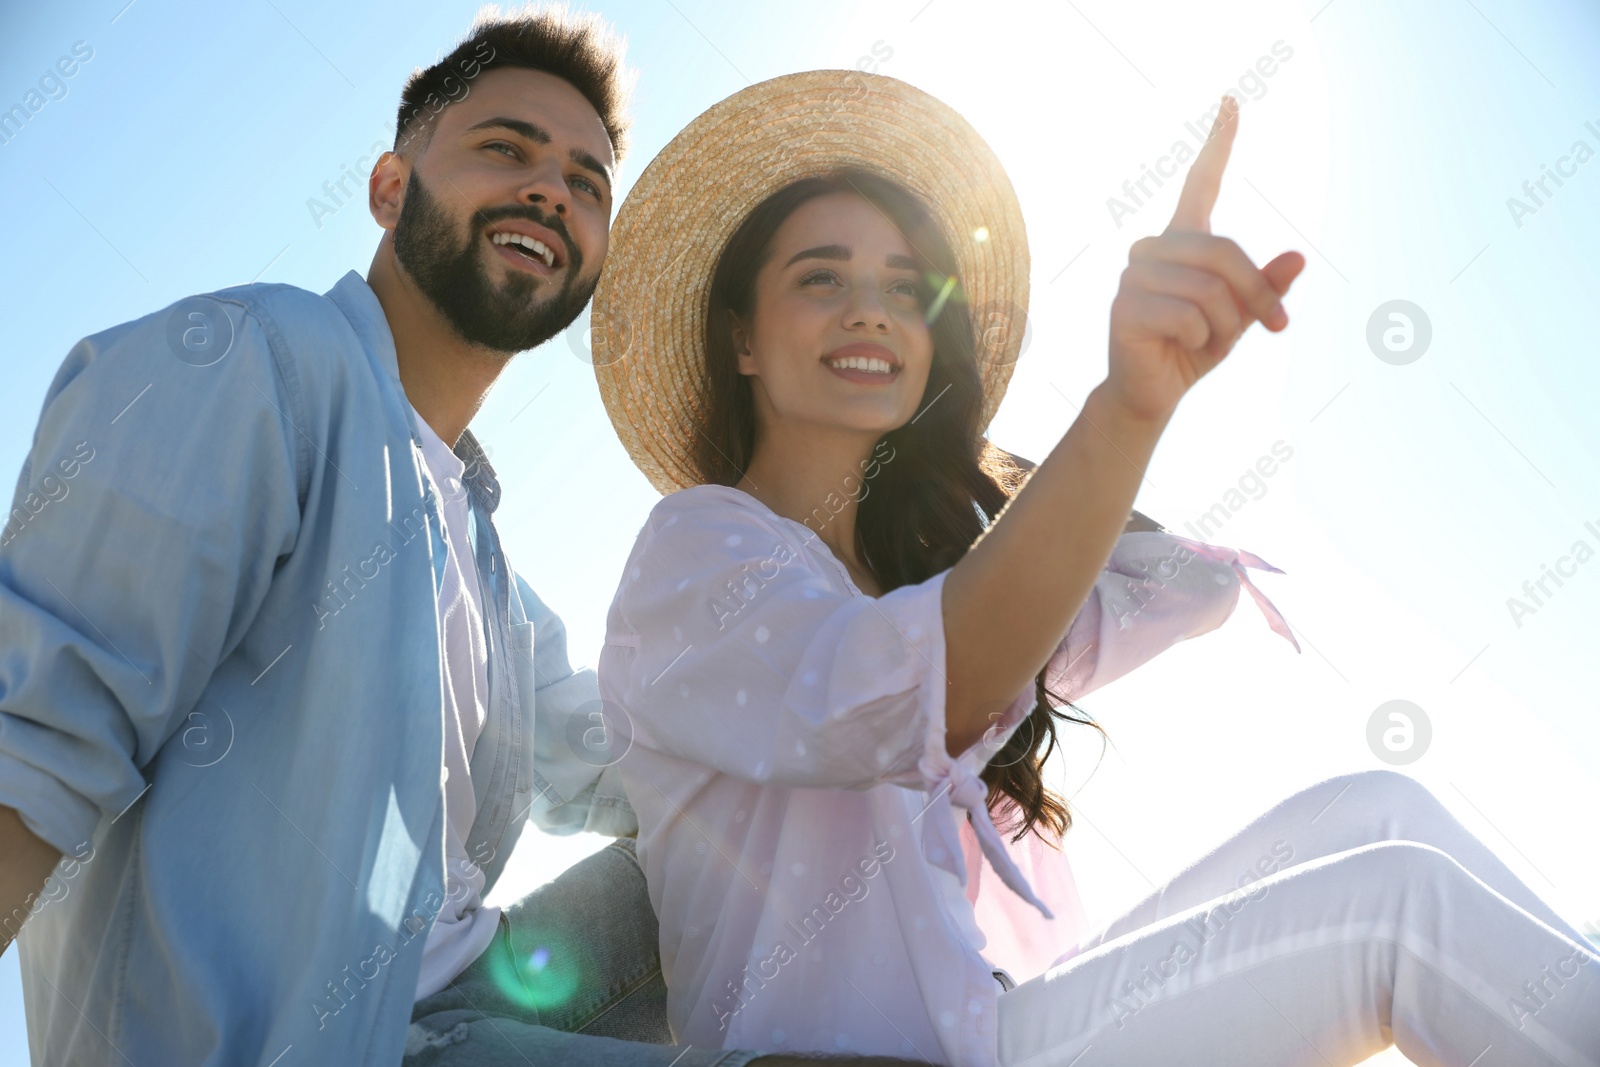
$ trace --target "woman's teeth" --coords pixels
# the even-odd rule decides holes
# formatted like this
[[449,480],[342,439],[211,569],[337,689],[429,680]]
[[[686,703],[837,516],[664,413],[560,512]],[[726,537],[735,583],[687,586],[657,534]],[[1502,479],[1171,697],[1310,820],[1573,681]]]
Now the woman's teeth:
[[541,242],[526,235],[507,233],[493,233],[490,238],[496,245],[508,245],[519,250],[524,250],[533,256],[542,259],[546,266],[553,267],[555,261],[554,252]]
[[830,366],[843,368],[856,369],[874,373],[890,374],[894,368],[887,360],[871,357],[859,357],[853,356],[826,361]]

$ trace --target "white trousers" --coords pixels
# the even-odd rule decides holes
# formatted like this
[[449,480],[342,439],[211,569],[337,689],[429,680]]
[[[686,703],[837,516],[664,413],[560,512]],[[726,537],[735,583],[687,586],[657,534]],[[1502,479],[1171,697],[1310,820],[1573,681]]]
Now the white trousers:
[[1361,1062],[1392,1044],[1420,1067],[1600,1067],[1600,949],[1553,911],[1413,778],[1388,770],[1332,777],[1283,801],[1080,945],[1073,959],[999,996],[999,1060],[1006,1067],[1343,1067]]

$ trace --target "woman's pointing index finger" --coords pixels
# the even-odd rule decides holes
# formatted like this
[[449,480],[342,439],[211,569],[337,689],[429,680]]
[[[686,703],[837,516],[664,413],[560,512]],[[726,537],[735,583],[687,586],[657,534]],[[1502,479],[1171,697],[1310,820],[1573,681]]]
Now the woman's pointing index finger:
[[1217,198],[1223,173],[1226,166],[1237,129],[1238,101],[1230,95],[1224,95],[1221,108],[1205,143],[1201,148],[1187,175],[1175,212],[1165,232],[1180,231],[1210,233],[1210,214]]

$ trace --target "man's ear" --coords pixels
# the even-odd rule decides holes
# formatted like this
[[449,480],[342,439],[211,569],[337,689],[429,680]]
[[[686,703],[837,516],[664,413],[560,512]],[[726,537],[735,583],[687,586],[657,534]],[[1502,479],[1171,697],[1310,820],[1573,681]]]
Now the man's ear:
[[391,232],[395,229],[403,206],[404,192],[410,176],[412,163],[404,157],[393,151],[385,151],[378,158],[369,177],[369,210],[373,218],[383,229]]
[[756,374],[755,362],[749,347],[749,329],[742,319],[729,309],[726,313],[730,324],[730,334],[736,359],[737,370],[741,374],[752,375]]

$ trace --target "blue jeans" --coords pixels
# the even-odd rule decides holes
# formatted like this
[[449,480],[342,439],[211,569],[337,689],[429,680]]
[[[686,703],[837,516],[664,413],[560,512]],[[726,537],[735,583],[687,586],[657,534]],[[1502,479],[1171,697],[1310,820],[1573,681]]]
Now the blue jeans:
[[403,1067],[525,1067],[529,1063],[582,1065],[586,1067],[744,1067],[759,1052],[675,1047],[666,1019],[666,990],[659,961],[657,924],[631,838],[620,838],[502,912],[496,940],[446,988],[415,1003],[407,1038]]

